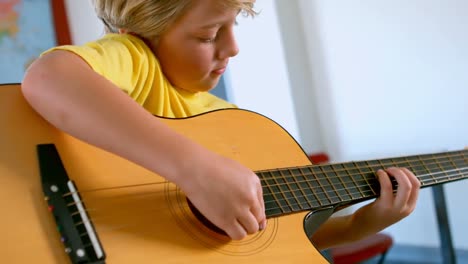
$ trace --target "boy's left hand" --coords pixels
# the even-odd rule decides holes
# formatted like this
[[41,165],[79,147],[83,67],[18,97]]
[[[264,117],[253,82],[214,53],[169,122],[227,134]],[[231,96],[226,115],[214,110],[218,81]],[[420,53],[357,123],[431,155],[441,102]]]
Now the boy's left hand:
[[[354,213],[352,223],[353,228],[361,229],[359,233],[364,236],[378,232],[402,219],[410,214],[415,208],[418,197],[420,186],[420,182],[412,172],[405,168],[392,167],[387,169],[378,171],[377,176],[380,184],[381,190],[380,196],[373,202],[361,208]],[[393,192],[390,176],[394,177],[398,183],[397,192]]]

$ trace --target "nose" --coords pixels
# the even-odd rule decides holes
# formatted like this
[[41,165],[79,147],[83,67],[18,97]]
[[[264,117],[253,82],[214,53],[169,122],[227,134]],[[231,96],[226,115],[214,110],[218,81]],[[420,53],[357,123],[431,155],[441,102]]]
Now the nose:
[[217,58],[220,60],[224,60],[235,56],[239,53],[239,49],[235,36],[233,28],[231,28],[225,32],[223,40],[219,42],[219,46],[217,54]]

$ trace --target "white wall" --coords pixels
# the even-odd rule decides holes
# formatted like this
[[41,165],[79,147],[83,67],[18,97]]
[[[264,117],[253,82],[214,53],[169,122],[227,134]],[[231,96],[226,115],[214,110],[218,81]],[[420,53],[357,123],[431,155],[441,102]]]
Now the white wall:
[[252,19],[239,16],[237,20],[239,24],[236,30],[236,34],[241,53],[231,60],[227,79],[230,84],[229,94],[232,101],[242,108],[252,110],[265,115],[282,125],[295,139],[300,140],[291,90],[290,88],[288,72],[275,4],[272,0],[258,0],[256,4],[256,10],[260,12],[260,15]]
[[[306,47],[305,53],[310,66],[305,72],[297,73],[312,75],[312,85],[315,103],[319,107],[318,116],[325,148],[335,161],[355,160],[442,151],[468,145],[468,35],[466,31],[468,3],[462,0],[371,1],[300,0],[298,8],[303,26],[294,32],[305,35]],[[438,246],[438,237],[430,190],[423,190],[417,211],[402,222],[389,229],[398,243]],[[468,181],[446,185],[450,215],[455,245],[460,248],[468,248],[468,240],[466,227],[467,217],[464,190],[468,189]],[[305,138],[305,124],[300,123],[301,138]],[[310,105],[297,106],[305,111]],[[290,78],[295,78],[294,71]]]
[[[328,145],[324,141],[324,135],[330,135],[324,131],[319,118],[319,107],[316,100],[317,96],[316,92],[313,86],[315,78],[311,74],[312,70],[312,66],[309,60],[309,51],[307,45],[306,38],[303,30],[304,26],[301,19],[298,1],[291,1],[277,0],[276,3],[280,29],[286,56],[286,61],[293,100],[300,134],[301,144],[308,153],[315,153],[324,152],[325,149],[330,150],[332,146]],[[324,111],[320,111],[324,115],[328,114]]]
[[104,33],[104,28],[102,23],[96,16],[92,5],[90,0],[82,0],[78,1],[74,0],[65,0],[67,14],[69,22],[70,31],[73,43],[79,45],[83,44],[89,41],[96,39]]

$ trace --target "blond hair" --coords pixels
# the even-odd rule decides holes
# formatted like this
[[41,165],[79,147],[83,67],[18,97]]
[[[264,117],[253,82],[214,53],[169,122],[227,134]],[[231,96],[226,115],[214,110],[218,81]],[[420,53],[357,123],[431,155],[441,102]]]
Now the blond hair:
[[[124,29],[129,32],[136,34],[144,38],[154,38],[159,36],[175,21],[182,16],[189,7],[193,0],[92,0],[97,16],[104,22],[106,33],[118,33],[120,29]],[[253,17],[256,13],[253,8],[255,0],[218,0],[224,7],[236,9],[240,10],[244,15]]]

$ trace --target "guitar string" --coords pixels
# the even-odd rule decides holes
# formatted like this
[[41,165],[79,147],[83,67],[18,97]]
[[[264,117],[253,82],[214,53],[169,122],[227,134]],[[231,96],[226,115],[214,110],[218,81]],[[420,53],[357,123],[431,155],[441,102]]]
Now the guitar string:
[[[394,163],[382,163],[370,166],[369,166],[364,169],[358,168],[349,168],[333,169],[333,164],[327,165],[310,166],[291,168],[286,168],[281,170],[291,172],[295,170],[299,170],[303,169],[310,170],[310,173],[293,173],[290,175],[275,175],[269,178],[264,178],[265,180],[276,179],[280,176],[283,177],[312,176],[319,174],[326,177],[322,178],[317,177],[317,179],[326,179],[331,178],[326,174],[331,173],[335,173],[339,177],[344,175],[339,173],[345,173],[344,176],[352,176],[361,175],[367,173],[371,173],[376,171],[384,167],[394,166]],[[451,161],[447,161],[442,163],[438,162],[421,164],[422,165],[412,165],[415,167],[422,167],[437,166],[439,171],[442,166],[447,166],[453,167],[453,164],[462,165],[457,163],[466,163],[461,159],[459,160]],[[264,171],[258,171],[255,173],[264,174],[272,174],[273,170],[268,170]],[[359,171],[356,173],[349,173],[350,169],[351,170]],[[426,172],[430,169],[423,168],[419,169]],[[407,167],[411,168],[411,166],[401,166],[403,167]],[[276,171],[282,172],[280,170]]]
[[[418,175],[421,177],[431,177],[428,179],[420,181],[423,184],[428,181],[447,180],[452,177],[461,176],[468,176],[468,167],[463,167],[465,168],[456,169],[444,172],[431,173]],[[330,198],[336,198],[340,199],[339,195],[332,196],[328,196],[327,193],[335,194],[339,191],[345,191],[350,188],[341,188],[340,189],[336,189],[323,192],[313,192],[309,195],[301,195],[293,197],[277,199],[281,201],[285,201],[289,199],[300,198],[306,198],[312,195],[318,196],[319,195],[323,195]],[[373,184],[378,184],[378,178],[374,178],[369,181],[373,181],[365,184],[355,186],[351,188],[356,189],[363,187],[369,187]],[[301,191],[301,189],[297,189],[289,191],[272,193],[273,194],[280,194],[291,193],[295,191]],[[355,192],[351,192],[346,196],[358,195],[362,194],[362,191],[359,190]],[[308,188],[315,190],[318,188],[322,189],[320,186],[316,187]],[[439,174],[446,174],[448,175],[436,176],[434,179],[434,176]],[[270,203],[277,202],[276,201],[269,201]],[[397,183],[394,187],[398,187]],[[332,186],[331,184],[326,186]],[[296,203],[291,205],[297,205]],[[393,182],[396,183],[395,179]],[[344,200],[340,202],[345,202]]]
[[[311,171],[311,173],[301,173],[289,175],[274,175],[273,177],[267,178],[263,177],[264,180],[284,179],[293,178],[300,176],[305,176],[303,177],[322,175],[326,177],[321,178],[317,176],[316,180],[324,180],[336,178],[340,178],[344,176],[351,176],[349,177],[357,176],[361,176],[364,174],[373,172],[380,168],[394,165],[394,163],[382,163],[365,167],[365,169],[372,169],[372,171],[360,171],[364,169],[358,168],[353,168],[333,169],[332,167],[333,165],[314,166],[310,167],[310,166],[291,168],[286,168],[282,170],[287,171],[291,171],[296,170],[307,169]],[[439,162],[429,163],[420,165],[414,165],[414,167],[420,167],[424,165],[424,167],[430,166],[435,166],[439,167],[447,165],[451,167],[458,162],[465,162],[462,160],[450,161],[443,162],[449,164],[442,164]],[[272,174],[272,170],[268,170],[264,171],[257,171],[257,173],[262,174]],[[326,175],[333,173],[338,174],[334,178]],[[350,170],[357,170],[357,173],[349,173]],[[332,168],[331,170],[324,170],[324,167]],[[429,170],[424,168],[420,170],[426,172]],[[404,168],[406,164],[402,164]],[[416,169],[412,170],[420,172]],[[339,173],[345,173],[343,175]],[[410,167],[409,165],[405,167]],[[320,169],[320,171],[316,170]],[[317,169],[314,171],[312,170]]]
[[[314,172],[298,175],[306,177],[310,176],[314,176],[317,174],[348,172],[348,170],[361,170],[370,169],[373,171],[378,168],[389,166],[404,165],[401,167],[412,167],[407,165],[411,162],[418,162],[431,160],[436,162],[430,163],[426,163],[419,165],[412,165],[418,167],[423,165],[427,167],[432,165],[439,166],[443,165],[443,163],[455,163],[459,161],[463,162],[467,159],[461,156],[460,157],[456,154],[452,154],[451,156],[457,155],[455,156],[462,159],[454,161],[443,161],[441,162],[432,158],[402,161],[400,162],[386,163],[382,163],[374,165],[360,166],[355,166],[355,168],[345,168],[331,171],[314,173]],[[157,184],[165,184],[169,181],[163,181],[161,182],[154,182],[142,184],[136,184],[132,185],[120,186],[101,188],[92,189],[80,191],[80,193],[85,193],[103,191],[109,190],[130,188],[137,187],[145,186]],[[349,163],[336,164],[316,165],[312,165],[301,166],[286,168],[280,168],[276,170],[286,170],[317,168],[316,167],[322,168],[328,166],[340,165],[344,165],[353,163],[355,164],[358,162],[347,162]],[[338,178],[342,177],[342,175],[338,175],[335,177],[327,177],[325,174],[323,178],[318,177],[315,179],[322,180]],[[346,176],[362,176],[362,171],[357,173],[347,173]],[[261,173],[270,172],[274,170],[259,170],[254,173]],[[264,178],[261,180],[271,180],[279,178],[275,176],[274,177]],[[72,191],[63,195],[65,196],[72,195]],[[298,176],[297,175],[290,175],[289,178]],[[423,169],[423,171],[427,171],[427,169]],[[366,173],[372,173],[370,172],[363,172]],[[365,160],[360,162],[366,162]],[[367,162],[373,162],[372,160]]]
[[[302,206],[304,205],[309,206],[310,202],[306,200],[306,198],[315,197],[319,197],[313,193],[308,195],[301,195],[293,197],[290,197],[273,200],[268,201],[264,204],[271,203],[275,203],[279,205],[278,207],[271,207],[269,211],[280,209],[283,211],[283,207]],[[325,206],[328,204],[322,204],[321,201],[329,202],[329,204],[333,204],[334,202],[331,200],[340,200],[336,203],[342,203],[353,200],[353,194],[354,195],[360,195],[364,198],[369,197],[375,195],[379,196],[379,194],[375,194],[371,189],[363,191],[359,191],[352,193],[344,195],[352,198],[347,200],[340,197],[343,195],[326,196],[326,199],[321,199],[317,198],[317,203],[321,206]],[[463,172],[459,173],[453,173],[447,177],[441,177],[437,179],[447,180],[451,177],[460,176],[464,176],[464,177],[468,176],[468,169]],[[284,206],[280,205],[279,201],[299,200],[302,197],[305,201],[300,202],[288,203]],[[352,189],[359,189],[359,187],[352,187]],[[397,183],[394,187],[398,187]],[[341,189],[342,191],[347,189]],[[394,190],[395,193],[398,190]],[[439,183],[444,183],[443,181]],[[299,191],[298,189],[294,191]],[[328,191],[331,192],[335,191]],[[282,195],[285,196],[287,195]]]
[[[318,183],[318,186],[309,186],[311,190],[311,188],[331,187],[335,190],[347,190],[345,189],[336,189],[334,188],[337,184],[334,185],[330,184],[321,184],[320,181],[325,180],[331,183],[333,179],[342,179],[337,183],[345,186],[350,183],[353,184],[358,184],[353,178],[351,181],[343,181],[343,175],[338,175],[334,177],[330,177],[318,178],[307,180],[296,180],[288,182],[286,181],[274,184],[267,184],[263,186],[264,188],[271,187],[278,187],[278,188],[286,186],[293,184],[294,185],[298,185],[310,183]],[[467,166],[463,168],[455,168],[455,169],[438,172],[424,174],[420,174],[416,175],[416,176],[421,183],[424,183],[430,180],[433,180],[432,176],[439,174],[443,174],[448,172],[455,171],[464,170],[468,168]],[[362,181],[366,182],[371,181],[378,181],[378,177],[366,178],[363,177],[362,179],[358,179],[357,182]],[[354,186],[357,187],[367,187],[372,184],[364,184],[366,185]],[[345,175],[352,179],[354,175],[349,174],[351,176]],[[276,177],[281,180],[285,180],[286,178]],[[293,180],[299,175],[294,175]],[[395,181],[394,176],[390,180]],[[361,176],[363,174],[357,174]],[[420,171],[414,170],[416,172]],[[374,175],[376,173],[371,173]]]
[[[100,228],[101,231],[113,231],[122,229],[127,228],[138,225],[139,221],[133,221],[131,225],[127,223],[116,227]],[[144,214],[145,218],[140,219],[143,221],[143,220],[147,220],[148,213],[156,213],[162,211],[164,211],[168,209],[168,207],[162,207],[160,208],[151,210],[147,210],[139,212],[141,214],[138,214],[132,213],[132,216],[137,216],[141,215],[142,217]],[[96,217],[93,217],[93,223],[98,224],[100,223],[103,218],[108,217],[115,217],[115,215],[110,216],[98,217],[96,220]],[[284,211],[282,207],[277,207],[275,208],[268,208],[267,207],[266,212],[280,209],[278,210]],[[76,226],[82,225],[86,222],[91,222],[90,220],[86,220],[76,224]],[[189,208],[190,207],[186,204],[184,205],[179,205],[179,207]],[[87,235],[86,233],[81,233],[80,235],[82,236]],[[304,211],[309,209],[301,209],[301,211]],[[304,204],[302,203],[298,203],[295,205]],[[468,176],[467,174],[464,174],[464,176]],[[273,216],[275,215],[270,215]]]
[[[146,210],[140,211],[142,214],[146,214],[150,212],[157,212],[161,211],[166,210],[169,208],[165,206],[163,207],[157,208],[150,210]],[[266,210],[267,214],[270,211],[278,210],[285,211],[284,208],[285,206],[281,206],[278,202],[277,204],[280,206],[275,207],[267,208]],[[306,201],[304,202],[292,203],[286,206],[286,207],[297,206],[301,206],[305,205],[309,207],[310,207],[309,203]],[[115,217],[115,215],[110,215],[112,216],[104,216],[98,217],[94,216],[92,221],[98,220],[99,222],[102,218],[111,217]],[[75,224],[77,225],[78,226],[84,223],[85,222],[80,222]],[[445,179],[448,177],[439,177],[439,179]],[[450,177],[458,174],[456,174],[456,173],[449,176]],[[131,214],[135,216],[135,211]],[[360,192],[356,192],[355,194],[360,194]],[[347,200],[342,200],[341,203],[346,201]],[[99,211],[103,212],[105,210],[99,210]],[[336,198],[340,198],[337,196],[333,197]],[[466,177],[468,175],[462,174]],[[295,199],[293,198],[286,198],[289,199]],[[271,202],[277,202],[275,201],[268,201]],[[287,200],[285,199],[279,199],[282,200]],[[269,203],[267,201],[265,204]],[[87,211],[91,211],[89,210],[84,210]],[[184,207],[188,207],[187,205]]]
[[[338,183],[346,188],[335,188],[334,186],[338,185],[327,184],[316,186],[308,186],[307,190],[325,189],[325,187],[332,187],[332,190],[328,190],[324,192],[312,192],[316,194],[336,193],[340,191],[345,191],[351,189],[351,188],[356,189],[367,187],[371,187],[377,183],[378,183],[378,179],[376,176],[375,178],[361,179],[356,181],[342,182]],[[417,177],[422,185],[423,186],[429,182],[436,181],[441,179],[450,180],[450,177],[453,177],[453,175],[458,175],[457,172],[467,171],[468,167],[463,168],[455,169],[442,172],[423,174],[417,176]],[[273,195],[277,194],[292,193],[292,192],[304,190],[305,189],[296,189],[292,190],[284,190],[284,191],[268,193]],[[434,178],[435,175],[440,174],[452,173],[452,171],[456,173],[449,176],[442,175],[444,176],[438,178]],[[303,184],[307,184],[311,181],[296,181],[298,182],[293,184],[300,186]],[[281,187],[288,186],[288,183],[281,184],[277,184],[278,190]],[[392,177],[390,181],[394,184],[397,183],[396,179]],[[351,187],[345,185],[349,182],[356,185]],[[350,196],[355,194],[359,194],[359,192],[349,193]],[[362,182],[364,183],[358,186],[358,182]],[[264,186],[265,189],[273,184],[268,186]],[[303,198],[304,196],[297,196]],[[335,196],[331,198],[336,198]]]
[[[332,171],[325,172],[309,173],[298,175],[292,175],[280,178],[278,176],[274,177],[261,177],[262,182],[263,181],[283,179],[288,180],[293,179],[293,182],[300,183],[313,183],[309,181],[314,181],[319,182],[319,185],[321,185],[319,181],[324,180],[329,181],[337,179],[340,179],[344,184],[353,183],[354,179],[354,176],[361,176],[367,173],[373,173],[371,172],[350,173],[345,168],[344,170],[334,171],[338,174],[336,176],[327,176],[327,173],[332,173]],[[151,183],[120,186],[87,190],[81,191],[82,194],[92,192],[112,190],[119,189],[123,189],[139,187],[153,185],[165,184],[170,183],[167,181],[160,182],[155,182]],[[300,181],[294,180],[298,176],[302,176],[305,178],[311,176],[317,176],[317,173],[319,176],[314,178],[310,180]],[[343,181],[343,175],[339,174],[341,172],[348,172],[345,176],[347,176],[352,179],[352,181]],[[267,183],[266,187],[270,187],[281,186],[285,184],[271,184]],[[74,193],[70,192],[63,195],[64,198]],[[426,164],[429,165],[434,165],[441,166],[441,164],[437,163]],[[417,174],[419,170],[412,170]],[[426,172],[428,170],[423,168],[424,169],[420,170]],[[320,177],[322,174],[324,177]],[[421,175],[417,178],[422,177]]]
[[[372,168],[390,165],[402,164],[406,164],[403,166],[408,166],[408,164],[411,165],[410,162],[419,162],[423,159],[418,159],[420,160],[408,160],[397,162],[392,162],[390,159],[390,164],[388,164],[380,162],[380,164],[376,164],[365,166],[363,167],[366,168]],[[439,166],[441,166],[440,161],[436,160],[433,159],[435,158],[431,158],[430,161],[436,161],[432,164],[435,164]],[[132,187],[144,186],[149,185],[154,185],[155,183],[150,183],[148,184],[143,184],[133,185]],[[100,190],[105,190],[114,189],[125,188],[118,186],[120,187],[110,188],[103,188],[99,189]],[[270,208],[266,210],[275,210],[279,209],[283,211],[282,205],[281,208]],[[425,175],[418,175],[418,178],[422,178],[428,175],[430,176],[432,174],[427,174]],[[348,171],[346,170],[350,169],[345,167],[343,170],[338,170],[341,171]],[[156,183],[157,184],[164,184],[167,182],[158,182],[160,183]],[[287,191],[289,192],[300,191],[298,190],[290,190],[292,191]],[[327,177],[324,179],[329,179],[334,177]],[[454,163],[454,161],[447,161],[450,163]],[[296,204],[300,205],[298,204],[302,204],[305,202],[301,202]],[[334,198],[341,198],[337,196],[335,197],[331,197]],[[284,195],[284,191],[280,193]],[[355,192],[359,194],[363,192]],[[349,174],[350,177],[354,174]],[[294,199],[294,197],[292,198],[286,198],[289,199]],[[98,191],[98,189],[95,189],[94,191]],[[442,173],[448,173],[446,172],[439,172]],[[355,188],[361,187],[359,186],[357,187],[352,187]],[[446,164],[446,161],[442,162]],[[421,166],[419,164],[415,166]],[[360,176],[363,173],[359,173]],[[88,209],[87,211],[93,211]],[[282,200],[287,200],[285,199],[279,199]],[[164,207],[160,210],[165,209]],[[289,204],[292,205],[296,205],[294,204]],[[424,164],[422,165],[426,165],[428,164]],[[426,169],[423,171],[427,171]],[[423,181],[425,180],[421,180],[421,182]],[[272,201],[270,202],[274,202],[276,201]],[[356,164],[355,161],[354,164]],[[339,174],[338,177],[340,176]],[[431,180],[433,179],[428,179]],[[353,194],[352,192],[351,195]]]
[[[287,206],[293,206],[298,205],[297,203],[293,204],[290,204],[290,200],[306,199],[315,196],[315,197],[324,196],[330,201],[338,199],[339,200],[343,200],[340,195],[336,195],[338,191],[345,191],[351,189],[355,189],[359,190],[355,192],[351,191],[345,195],[352,198],[354,194],[355,195],[360,195],[365,194],[358,188],[363,187],[369,187],[369,183],[378,184],[377,178],[374,178],[372,181],[363,185],[358,185],[354,187],[350,188],[343,188],[335,190],[330,190],[323,192],[323,188],[319,186],[308,188],[313,193],[305,195],[295,195],[294,192],[301,192],[301,189],[297,189],[280,192],[272,193],[268,193],[268,195],[279,195],[282,197],[286,197],[286,194],[292,194],[293,197],[289,197],[285,198],[277,199],[265,202],[265,206],[269,203],[279,203],[286,200]],[[436,174],[426,174],[433,178],[428,179],[431,181],[443,179],[450,179],[450,177],[459,176],[457,173],[450,175],[444,175],[437,179],[432,177]],[[163,191],[159,191],[157,192],[153,192],[142,194],[134,194],[133,197],[138,196],[145,195],[154,195],[158,193],[165,192]],[[97,208],[88,208],[84,211],[97,211],[103,209]],[[68,208],[77,204],[74,202],[67,204]],[[71,214],[74,215],[80,212],[76,211]],[[446,174],[446,172],[439,172],[438,174]],[[321,206],[321,199],[318,199],[318,202]],[[85,202],[83,199],[79,202],[83,203]],[[371,190],[366,190],[366,192],[373,191]],[[424,179],[421,183],[424,184]],[[329,195],[330,192],[333,195]],[[467,168],[463,169],[466,171]],[[394,185],[397,187],[397,184]]]
[[[400,167],[422,166],[433,165],[438,165],[442,163],[454,163],[454,157],[457,161],[466,162],[467,159],[464,156],[465,153],[451,153],[441,157],[413,157],[402,160],[402,158],[391,158],[380,160],[358,161],[354,161],[342,163],[331,163],[327,164],[309,165],[286,168],[277,168],[276,171],[284,170],[305,169],[312,169],[310,168],[318,169],[326,167],[342,166],[344,168],[337,171],[344,171],[351,169],[363,170],[368,169],[372,169],[390,166],[395,166],[400,165]],[[276,170],[274,169],[268,169],[266,170],[261,170],[256,171],[260,173],[265,172],[271,172]],[[439,158],[449,158],[449,160],[440,161]],[[357,163],[366,163],[366,165],[360,165]],[[352,165],[352,168],[346,167],[346,165]],[[419,164],[409,164],[415,162]],[[464,151],[459,152],[468,152],[468,150]],[[333,171],[336,171],[334,168]],[[429,161],[429,163],[425,163]]]
[[[354,193],[350,193],[350,195],[359,194],[359,187],[368,187],[371,185],[376,184],[378,181],[377,177],[374,178],[366,179],[359,179],[356,183],[356,181],[344,181],[339,183],[346,188],[337,189],[331,184],[326,184],[324,185],[320,184],[319,180],[314,179],[302,181],[295,181],[294,184],[296,185],[307,184],[310,188],[307,189],[310,190],[316,195],[320,195],[324,194],[328,197],[328,193],[332,193],[340,191],[347,190],[346,185],[350,183],[353,184],[357,184],[351,188],[358,189],[358,192]],[[429,180],[435,180],[431,178],[435,175],[447,173],[448,171],[443,172],[423,174],[417,176],[421,183],[424,184],[426,180],[425,178],[429,176]],[[120,196],[120,198],[128,198],[129,195],[135,196],[139,196],[156,195],[159,193],[168,192],[164,190],[154,192],[133,194],[135,193]],[[263,186],[264,189],[270,187],[276,187],[279,189],[284,186],[288,186],[287,182],[286,184],[268,184]],[[284,190],[283,192],[272,192],[268,194],[277,195],[284,194]],[[301,191],[301,189],[287,190],[287,193],[291,193],[297,191]],[[326,192],[321,191],[327,187],[332,187],[334,190],[327,190]],[[72,202],[66,205],[71,206],[76,204],[75,202]],[[139,184],[138,187],[144,186],[148,186],[148,184]],[[358,183],[357,182],[366,182],[362,185],[357,185]],[[395,182],[395,178],[391,178],[392,182]],[[335,177],[328,177],[331,178],[340,178],[340,176]],[[85,198],[80,201],[85,203]],[[454,171],[464,169],[462,168],[460,169],[456,169]],[[305,196],[300,196],[297,198],[302,198]],[[113,197],[111,198],[115,200],[117,198]],[[118,188],[110,188],[111,190]],[[463,168],[467,170],[468,167]],[[161,182],[156,184],[162,184]],[[315,184],[319,182],[319,185]],[[108,190],[107,188],[102,190]],[[82,192],[76,192],[79,193],[84,193]]]

